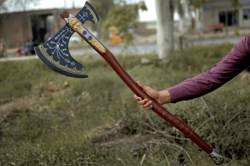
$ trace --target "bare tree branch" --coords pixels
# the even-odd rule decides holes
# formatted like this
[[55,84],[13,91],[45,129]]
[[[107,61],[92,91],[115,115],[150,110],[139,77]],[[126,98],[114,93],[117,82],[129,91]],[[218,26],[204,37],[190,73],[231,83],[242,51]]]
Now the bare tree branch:
[[23,11],[27,10],[27,6],[31,4],[37,5],[40,1],[41,0],[0,0],[0,12],[5,11],[10,11],[11,8],[17,8],[21,10],[25,10]]

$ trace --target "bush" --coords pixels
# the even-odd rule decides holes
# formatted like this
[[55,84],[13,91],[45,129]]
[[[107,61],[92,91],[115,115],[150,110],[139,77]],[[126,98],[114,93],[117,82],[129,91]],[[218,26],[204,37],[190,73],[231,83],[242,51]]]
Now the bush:
[[[0,93],[1,104],[30,93],[37,97],[37,106],[30,108],[24,107],[16,108],[1,122],[0,135],[2,141],[0,153],[0,165],[14,164],[19,165],[92,165],[100,164],[105,165],[147,165],[162,165],[167,163],[175,164],[180,151],[187,150],[195,164],[211,165],[211,161],[204,152],[200,153],[199,148],[188,140],[185,140],[185,136],[153,112],[142,109],[133,98],[133,93],[123,82],[103,59],[82,60],[82,57],[77,57],[78,61],[89,67],[86,68],[89,79],[78,79],[66,77],[56,73],[37,60],[18,62],[8,62],[0,65]],[[216,91],[199,98],[174,104],[164,105],[170,112],[179,117],[193,129],[207,142],[227,157],[233,159],[247,160],[249,155],[249,108],[250,92],[249,81],[238,76]],[[185,49],[182,53],[177,49],[175,56],[162,60],[158,60],[155,54],[139,56],[126,56],[118,55],[118,59],[135,81],[139,81],[157,90],[166,89],[198,74],[209,69],[230,51],[230,44],[222,44],[218,46],[197,46]],[[142,135],[162,131],[158,140],[143,150],[141,156],[134,156],[129,147],[115,148],[111,151],[100,152],[93,149],[90,143],[93,129],[123,118],[127,125],[122,134],[129,136],[137,134]],[[38,85],[53,82],[63,84],[67,81],[70,91],[40,100],[40,94],[44,89],[34,88]],[[140,65],[141,58],[150,59],[152,63],[147,65]],[[241,161],[231,162],[240,165]],[[170,144],[162,144],[162,140],[169,143]]]

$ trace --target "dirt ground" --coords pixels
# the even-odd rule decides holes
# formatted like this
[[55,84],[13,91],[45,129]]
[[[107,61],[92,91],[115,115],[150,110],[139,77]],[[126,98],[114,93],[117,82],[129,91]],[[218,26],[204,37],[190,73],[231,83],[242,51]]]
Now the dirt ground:
[[[219,39],[226,39],[226,34],[225,30],[222,32],[217,32],[215,33],[213,32],[198,34],[199,33],[195,34],[186,35],[184,36],[190,40],[195,41]],[[135,43],[139,44],[137,45],[150,44],[155,44],[157,41],[157,33],[146,38],[138,35],[135,35]],[[235,29],[234,27],[230,27],[229,29],[228,27],[228,38],[234,38],[238,36],[235,36]],[[246,28],[244,29],[239,29],[239,33],[241,38],[242,38],[250,32],[250,28]],[[182,34],[179,32],[175,31],[174,33],[174,37],[176,41],[178,41],[178,37]]]
[[39,100],[41,100],[45,101],[49,98],[51,98],[56,95],[59,95],[66,91],[69,91],[70,89],[67,85],[61,84],[57,84],[52,82],[48,84],[41,84],[35,87],[36,90],[40,90],[41,92],[39,93],[40,99],[36,99],[32,94],[21,97],[10,102],[4,104],[0,104],[0,123],[9,116],[10,116],[13,114],[17,113],[22,110],[30,110],[34,108],[38,105],[39,105]]

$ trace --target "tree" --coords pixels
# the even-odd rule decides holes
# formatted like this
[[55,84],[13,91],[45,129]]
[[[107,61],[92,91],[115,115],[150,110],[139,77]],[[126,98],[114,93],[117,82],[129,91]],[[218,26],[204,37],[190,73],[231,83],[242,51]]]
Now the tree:
[[[197,25],[199,20],[195,19],[198,17],[194,18],[192,13],[194,12],[197,17],[197,13],[199,16],[199,12],[197,12],[197,9],[201,9],[203,4],[205,1],[206,0],[189,0],[188,3],[188,12],[190,19],[191,17],[192,25],[192,30],[195,30],[196,25]],[[211,0],[207,0],[209,1]]]
[[[241,8],[241,5],[239,1],[240,0],[231,0],[231,3],[235,10],[236,11],[240,6]],[[237,25],[235,25],[235,35],[239,36],[239,26]],[[237,19],[238,16],[238,13],[236,12],[235,11],[234,15]]]
[[141,10],[147,10],[147,8],[144,1],[140,1],[137,3],[132,4],[128,4],[126,0],[117,0],[115,4],[115,7],[111,9],[108,13],[108,16],[104,23],[104,27],[105,29],[109,29],[111,27],[115,27],[120,35],[122,35],[124,41],[126,45],[133,45],[133,38],[134,40],[133,33],[129,30],[136,28],[138,25],[138,11]]
[[[108,12],[109,12],[111,8],[115,7],[115,5],[114,0],[90,0],[90,2],[95,8],[98,12],[99,20],[100,20],[99,23],[93,26],[93,30],[98,32],[97,38],[103,37],[101,35],[101,34],[103,22],[108,18]],[[107,32],[108,31],[104,29],[103,33],[102,33],[104,36],[110,34]]]
[[177,0],[176,8],[180,18],[179,21],[179,29],[181,33],[184,33],[185,31],[186,17],[185,15],[186,3],[187,5],[186,0]]
[[40,0],[0,0],[0,12],[5,12],[9,11],[10,6],[12,8],[18,8],[25,11],[28,4],[35,4],[35,5],[39,3]]
[[181,51],[183,47],[183,40],[184,36],[187,31],[186,24],[186,15],[187,1],[185,0],[177,0],[176,8],[180,18],[179,19],[179,26],[180,36],[178,36],[179,40],[179,47]]
[[168,57],[174,50],[174,22],[173,18],[174,12],[174,0],[155,0],[156,5],[157,19],[157,41],[158,51],[159,57],[160,59]]

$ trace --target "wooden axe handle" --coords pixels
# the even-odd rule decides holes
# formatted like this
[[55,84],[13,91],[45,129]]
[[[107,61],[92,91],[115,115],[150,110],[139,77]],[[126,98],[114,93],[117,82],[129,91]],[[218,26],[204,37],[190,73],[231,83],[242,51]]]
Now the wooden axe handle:
[[[118,61],[115,57],[106,47],[102,45],[105,49],[105,53],[104,53],[90,43],[82,34],[78,32],[81,37],[107,61],[107,62],[119,76],[124,82],[135,94],[143,99],[147,98],[153,102],[153,106],[152,110],[172,125],[183,133],[188,137],[207,153],[210,154],[213,152],[213,149],[194,131],[183,121],[169,112],[156,101],[149,96],[131,77],[125,70]],[[101,42],[96,39],[100,44]]]
[[73,17],[69,19],[70,15],[66,10],[61,16],[62,18],[66,20],[67,24],[76,32],[90,45],[103,57],[119,76],[130,89],[138,96],[139,96],[144,99],[146,98],[152,101],[153,102],[153,106],[152,110],[172,125],[183,133],[188,137],[201,148],[210,155],[210,156],[214,162],[214,163],[219,165],[223,163],[224,159],[222,155],[217,152],[217,151],[212,149],[209,145],[184,122],[180,119],[172,114],[163,107],[156,101],[153,99],[142,89],[139,86],[131,77],[120,64],[111,52],[99,41],[84,27],[80,21]]
[[219,153],[215,150],[210,147],[205,141],[182,120],[172,114],[163,107],[158,102],[153,99],[136,83],[120,64],[111,52],[104,46],[106,50],[106,53],[101,53],[97,48],[93,46],[85,39],[107,62],[119,76],[130,89],[138,96],[139,96],[144,99],[146,98],[152,101],[153,102],[153,106],[152,110],[172,125],[183,133],[188,137],[208,154],[215,164],[220,165],[224,162],[224,157]]
[[209,154],[213,152],[213,149],[197,134],[183,121],[169,112],[161,105],[156,101],[149,96],[131,77],[120,64],[111,52],[106,48],[106,52],[105,54],[99,53],[109,64],[130,89],[138,96],[139,96],[144,99],[146,98],[152,101],[153,102],[153,106],[152,110],[179,130],[183,133],[199,146],[201,148],[206,152]]
[[[184,122],[180,119],[172,114],[163,107],[156,101],[153,99],[142,89],[139,86],[131,77],[120,64],[115,57],[106,47],[102,45],[102,43],[91,34],[75,17],[74,19],[70,20],[68,24],[72,29],[76,32],[90,45],[103,57],[119,76],[132,91],[138,96],[139,96],[144,99],[146,98],[152,101],[153,102],[153,106],[152,110],[175,127],[182,132],[194,142],[207,153],[210,154],[213,152],[213,149],[200,137]],[[61,15],[61,17],[65,19],[69,17],[68,11],[64,11]],[[90,38],[86,37],[86,35],[88,35],[92,37]],[[85,30],[85,35],[84,33]]]

